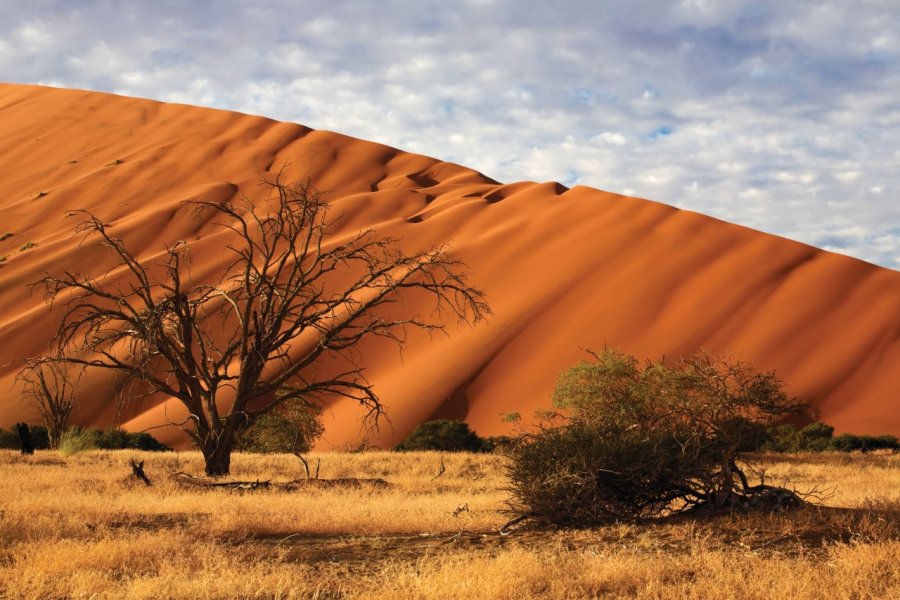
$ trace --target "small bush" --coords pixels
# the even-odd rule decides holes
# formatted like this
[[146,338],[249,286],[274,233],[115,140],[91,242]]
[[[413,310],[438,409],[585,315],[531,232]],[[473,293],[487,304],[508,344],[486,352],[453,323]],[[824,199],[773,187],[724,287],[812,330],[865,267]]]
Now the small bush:
[[805,451],[821,452],[832,448],[831,444],[834,428],[824,423],[818,422],[807,425],[798,432],[798,442],[801,448]]
[[417,425],[406,439],[394,448],[398,451],[434,450],[452,452],[486,452],[491,450],[490,444],[473,432],[465,422],[442,419],[425,422]]
[[66,456],[70,456],[85,451],[97,449],[99,440],[101,434],[98,430],[92,429],[83,429],[79,427],[74,427],[64,432],[60,440],[59,451]]
[[321,420],[322,408],[299,401],[291,401],[259,417],[239,434],[236,445],[237,450],[258,453],[285,453],[300,454],[308,452],[314,442],[324,430]]

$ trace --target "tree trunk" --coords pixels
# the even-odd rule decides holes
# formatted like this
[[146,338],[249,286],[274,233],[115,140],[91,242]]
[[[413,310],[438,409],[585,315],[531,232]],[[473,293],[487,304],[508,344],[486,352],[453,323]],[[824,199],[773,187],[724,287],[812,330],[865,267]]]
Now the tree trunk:
[[63,429],[55,426],[47,426],[48,436],[48,445],[50,449],[54,450],[58,450],[60,445]]
[[202,449],[205,462],[205,472],[208,477],[219,477],[228,476],[230,469],[230,459],[234,444],[234,432],[228,427],[216,437],[213,433],[208,435],[207,440]]
[[736,443],[730,446],[726,452],[722,462],[722,479],[721,486],[716,494],[715,507],[719,509],[723,508],[727,501],[731,499],[734,489],[734,474],[731,467],[735,462],[735,455],[738,447]]

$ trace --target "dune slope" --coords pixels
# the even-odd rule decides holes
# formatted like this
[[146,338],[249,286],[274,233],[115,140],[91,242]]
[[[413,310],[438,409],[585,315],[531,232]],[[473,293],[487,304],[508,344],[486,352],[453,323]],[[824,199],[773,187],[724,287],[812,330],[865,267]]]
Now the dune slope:
[[[0,416],[0,427],[24,418],[28,408],[12,385],[15,358],[43,352],[56,325],[40,295],[26,287],[43,273],[67,270],[102,273],[113,264],[100,246],[73,237],[73,209],[89,209],[110,223],[142,260],[150,260],[169,242],[188,240],[193,252],[192,276],[207,276],[223,264],[222,245],[210,224],[198,220],[181,203],[189,199],[224,200],[243,193],[255,201],[263,197],[259,177],[286,164],[288,177],[310,177],[319,190],[326,190],[340,220],[335,236],[368,227],[400,239],[407,250],[425,249],[450,241],[458,256],[469,265],[472,283],[485,291],[495,314],[486,325],[452,330],[448,337],[413,336],[402,356],[390,344],[368,344],[363,358],[366,374],[387,406],[390,420],[368,442],[385,445],[401,439],[417,422],[438,417],[465,419],[481,434],[504,433],[501,414],[546,406],[558,372],[586,356],[581,349],[614,346],[641,357],[680,356],[702,347],[733,352],[788,381],[790,391],[818,407],[822,418],[842,431],[900,434],[900,273],[666,205],[583,187],[568,189],[556,183],[499,184],[473,170],[349,137],[249,115],[88,92],[19,85],[0,85],[0,257]],[[94,374],[83,384],[77,422],[142,429],[179,417],[178,407],[157,397],[119,407],[112,400],[110,379]],[[327,414],[326,447],[353,443],[361,437],[356,408],[338,401]],[[171,444],[185,441],[173,427],[153,432]]]

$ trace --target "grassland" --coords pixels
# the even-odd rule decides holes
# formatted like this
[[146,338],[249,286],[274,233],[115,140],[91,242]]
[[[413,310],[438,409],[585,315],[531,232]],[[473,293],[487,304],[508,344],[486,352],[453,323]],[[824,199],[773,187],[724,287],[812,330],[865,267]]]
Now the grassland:
[[[826,506],[773,515],[733,515],[704,520],[679,518],[653,524],[621,524],[581,531],[516,531],[503,537],[496,531],[506,520],[502,455],[371,452],[355,454],[319,454],[322,478],[352,477],[383,478],[391,485],[342,488],[307,487],[292,491],[237,491],[185,488],[175,473],[202,474],[202,461],[196,453],[88,452],[65,458],[49,450],[29,457],[0,450],[0,598],[568,598],[597,597],[682,598],[900,598],[900,455],[793,455],[761,460],[769,483],[790,483],[801,489],[826,487]],[[300,463],[290,455],[235,455],[232,479],[287,481],[303,477]],[[131,458],[143,460],[154,485],[149,488],[128,479]]]

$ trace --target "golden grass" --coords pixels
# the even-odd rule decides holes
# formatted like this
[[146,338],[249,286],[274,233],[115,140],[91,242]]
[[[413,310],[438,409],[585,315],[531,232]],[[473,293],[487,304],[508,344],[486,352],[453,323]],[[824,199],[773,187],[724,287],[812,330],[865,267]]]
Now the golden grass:
[[[528,598],[630,597],[651,598],[900,598],[900,456],[800,455],[762,459],[767,482],[832,488],[827,508],[809,508],[796,513],[724,516],[703,521],[678,518],[655,524],[622,524],[582,531],[546,532],[522,530],[501,537],[495,530],[506,521],[503,457],[492,455],[444,454],[445,472],[436,478],[442,456],[435,453],[320,453],[322,478],[352,477],[383,478],[392,485],[384,489],[376,487],[253,491],[199,490],[178,486],[175,472],[202,473],[202,461],[197,453],[88,452],[65,458],[54,452],[39,452],[31,458],[0,450],[0,598]],[[285,481],[301,478],[302,467],[292,455],[235,455],[232,472],[233,479]],[[150,488],[128,481],[130,458],[140,458],[154,483]]]

